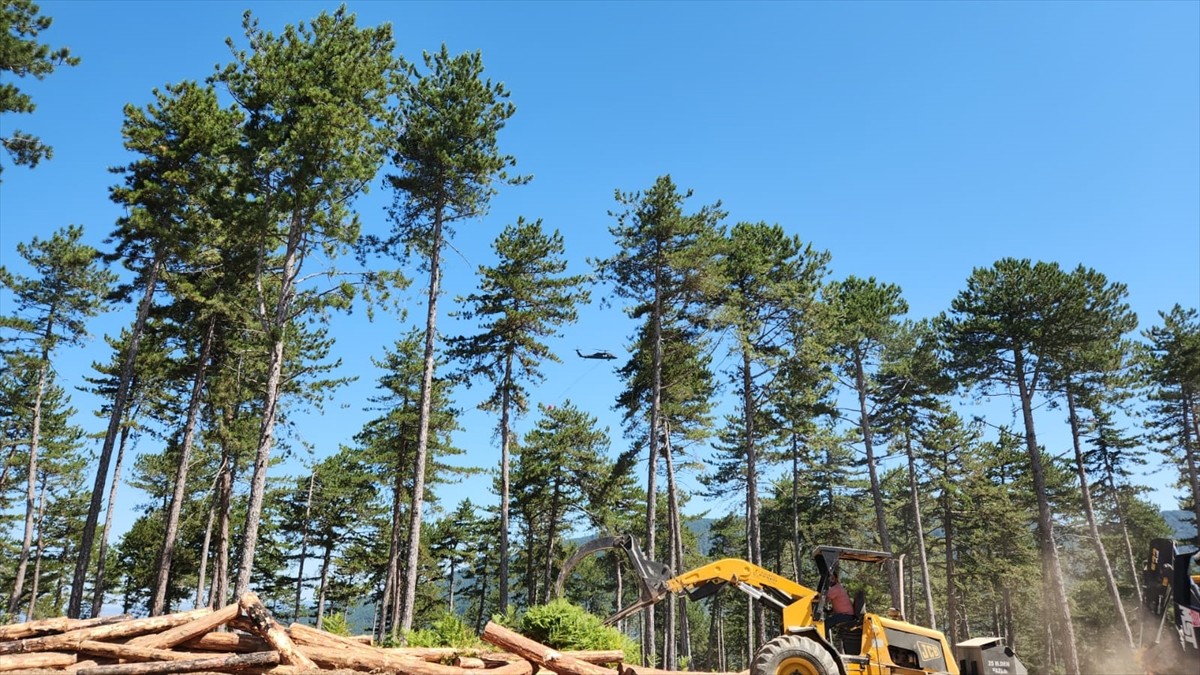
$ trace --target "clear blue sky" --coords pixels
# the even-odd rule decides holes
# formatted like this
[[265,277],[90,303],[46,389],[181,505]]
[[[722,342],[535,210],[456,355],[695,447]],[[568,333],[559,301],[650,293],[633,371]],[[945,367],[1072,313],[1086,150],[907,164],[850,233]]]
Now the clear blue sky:
[[[487,219],[461,227],[447,270],[449,297],[472,290],[475,266],[489,262],[489,242],[519,214],[563,231],[575,273],[587,271],[585,257],[610,254],[613,192],[645,189],[664,172],[695,192],[694,206],[721,200],[733,221],[774,221],[832,254],[833,276],[870,275],[901,286],[916,318],[944,311],[973,268],[1009,255],[1093,267],[1126,284],[1144,327],[1173,304],[1200,305],[1200,2],[822,3],[351,2],[362,24],[393,23],[399,52],[412,60],[445,42],[452,51],[482,50],[489,77],[505,82],[518,109],[500,143],[535,180],[499,194]],[[269,30],[312,18],[335,2],[45,2],[41,10],[55,21],[43,40],[70,47],[84,62],[41,81],[17,81],[39,106],[34,115],[4,116],[1,125],[33,132],[55,146],[55,158],[32,171],[6,163],[0,187],[0,262],[21,272],[15,244],[71,223],[83,224],[98,247],[118,214],[106,195],[115,178],[106,168],[127,162],[119,134],[123,104],[145,105],[154,86],[207,76],[230,56],[224,38],[241,39],[241,13],[249,6]],[[609,363],[575,360],[573,348],[623,351],[632,328],[617,309],[594,306],[554,345],[567,363],[551,369],[533,399],[550,404],[570,398],[613,429],[614,451],[626,447],[612,403],[620,385]],[[343,373],[360,375],[360,382],[338,392],[323,414],[299,415],[291,443],[303,438],[323,457],[358,431],[377,373],[368,362],[404,331],[393,317],[366,326],[358,315],[337,323]],[[59,372],[68,388],[79,385],[89,363],[112,358],[99,334],[116,332],[131,319],[125,311],[95,321],[90,345],[61,355]],[[494,465],[493,419],[471,412],[459,440],[477,465]],[[378,185],[358,203],[367,230],[383,230],[388,194]],[[1063,451],[1058,412],[1041,411],[1039,434],[1052,450]],[[490,502],[485,479],[442,492],[449,507],[464,496]],[[81,425],[99,432],[95,402],[77,393]],[[478,387],[458,398],[469,411],[483,394]],[[1161,489],[1155,499],[1174,509],[1173,492]],[[1161,488],[1169,478],[1160,472],[1146,479]],[[410,315],[424,315],[415,292]],[[275,475],[300,471],[294,461]],[[140,497],[126,493],[130,512]]]

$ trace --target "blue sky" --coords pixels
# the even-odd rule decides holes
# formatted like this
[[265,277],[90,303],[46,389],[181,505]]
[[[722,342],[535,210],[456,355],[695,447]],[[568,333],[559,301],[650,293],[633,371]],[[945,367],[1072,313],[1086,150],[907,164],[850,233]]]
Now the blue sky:
[[[1174,304],[1200,305],[1200,2],[922,3],[351,2],[361,24],[393,23],[399,52],[411,59],[446,42],[451,51],[482,50],[489,77],[505,82],[518,109],[500,140],[532,183],[502,190],[487,218],[461,226],[447,265],[448,300],[473,289],[475,266],[490,262],[489,243],[518,214],[563,231],[574,272],[587,272],[586,258],[611,254],[613,192],[644,189],[665,172],[694,192],[693,207],[722,200],[729,221],[774,221],[832,255],[832,276],[871,276],[900,285],[915,317],[933,316],[947,307],[973,268],[1010,256],[1091,266],[1126,285],[1144,328]],[[269,31],[312,18],[335,2],[45,2],[41,11],[55,20],[44,41],[70,47],[84,62],[41,81],[17,81],[39,106],[34,115],[4,116],[0,126],[33,132],[55,146],[55,158],[32,171],[5,163],[0,190],[0,263],[21,271],[15,244],[74,222],[85,226],[90,241],[99,247],[119,212],[106,195],[115,178],[106,168],[127,162],[119,135],[123,105],[149,102],[153,87],[207,76],[230,57],[225,37],[241,41],[241,12],[250,7]],[[569,398],[613,429],[614,451],[625,447],[612,403],[620,385],[609,363],[574,359],[573,348],[624,350],[632,327],[619,311],[596,303],[554,345],[564,360],[534,392],[534,401],[555,404]],[[299,414],[292,444],[302,439],[321,457],[347,442],[369,414],[362,411],[378,374],[369,363],[406,328],[388,316],[366,325],[360,313],[336,322],[343,372],[361,380],[337,392],[323,413]],[[60,355],[59,374],[68,387],[78,386],[90,363],[111,358],[101,336],[129,323],[130,312],[117,312],[94,322],[90,344]],[[462,392],[467,430],[458,439],[475,465],[495,463],[491,418],[469,411],[484,393],[478,388]],[[367,230],[383,230],[389,196],[378,184],[357,203]],[[1042,409],[1038,436],[1054,451],[1065,451],[1060,414]],[[477,479],[442,493],[449,507],[464,496],[489,502],[486,480]],[[1175,508],[1166,472],[1147,477],[1163,507]],[[94,401],[76,393],[80,424],[98,432]],[[422,317],[418,277],[409,315]],[[279,473],[300,471],[295,459]],[[130,512],[140,498],[126,492]]]

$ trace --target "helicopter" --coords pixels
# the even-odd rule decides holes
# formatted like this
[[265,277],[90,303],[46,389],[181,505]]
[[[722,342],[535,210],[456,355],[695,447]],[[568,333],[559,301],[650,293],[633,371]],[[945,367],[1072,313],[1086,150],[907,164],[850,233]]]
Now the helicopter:
[[587,359],[612,360],[616,359],[617,357],[609,351],[604,350],[596,351],[587,354],[583,353],[577,348],[576,352],[579,357]]

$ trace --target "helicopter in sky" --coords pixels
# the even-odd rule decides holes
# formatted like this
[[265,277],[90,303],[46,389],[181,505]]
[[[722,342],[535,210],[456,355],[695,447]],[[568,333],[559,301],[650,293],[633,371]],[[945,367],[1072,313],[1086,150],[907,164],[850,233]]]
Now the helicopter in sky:
[[588,353],[584,353],[577,349],[576,352],[579,357],[587,359],[614,360],[617,358],[614,354],[609,351],[603,350],[595,351]]

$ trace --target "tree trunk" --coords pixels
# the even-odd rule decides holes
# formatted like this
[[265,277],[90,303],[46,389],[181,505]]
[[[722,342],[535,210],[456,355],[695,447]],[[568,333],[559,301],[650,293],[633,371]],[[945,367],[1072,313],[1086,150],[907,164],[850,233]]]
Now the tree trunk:
[[1107,479],[1113,498],[1113,505],[1120,527],[1123,539],[1127,563],[1129,568],[1131,584],[1136,591],[1139,607],[1143,601],[1143,594],[1139,568],[1136,562],[1120,492],[1117,486],[1112,465],[1106,452],[1105,458]]
[[[856,388],[859,404],[860,416],[859,423],[864,445],[879,538],[881,549],[885,552],[891,553],[890,537],[887,525],[886,516],[874,454],[872,420],[867,401],[867,387],[863,354],[856,350],[854,358]],[[901,604],[897,571],[894,565],[888,565],[887,570],[892,606],[898,608]]]
[[195,599],[195,607],[205,606],[204,589],[207,576],[207,566],[210,555],[211,536],[215,519],[215,495],[210,495],[210,502],[204,535],[200,552],[200,557]]
[[225,604],[229,597],[228,589],[230,562],[230,513],[232,494],[233,479],[236,474],[236,457],[227,437],[223,436],[221,442],[223,456],[219,475],[218,498],[218,550],[215,559],[214,580],[209,606],[214,608]]
[[[743,348],[742,353],[741,375],[744,437],[746,462],[747,531],[750,562],[759,567],[763,566],[758,498],[758,463],[755,418],[756,409],[753,392],[752,371],[752,359],[748,348]],[[765,614],[762,603],[752,599],[750,604],[753,609],[753,623],[754,629],[749,636],[749,651],[754,654],[758,646],[766,643]]]
[[[646,521],[647,527],[647,551],[653,559],[656,555],[657,497],[656,475],[657,471],[657,459],[659,454],[657,430],[661,413],[662,365],[662,323],[663,311],[661,293],[661,281],[656,271],[654,285],[653,311],[650,318],[653,344],[651,406],[648,439],[647,497]],[[646,607],[643,614],[642,655],[643,665],[654,666],[656,661],[656,630],[654,605]]]
[[[1200,452],[1200,420],[1198,420],[1193,407],[1193,395],[1185,386],[1181,394],[1183,432],[1182,436],[1187,478],[1191,494],[1194,523],[1200,530],[1200,465],[1200,461],[1197,456]],[[1196,440],[1194,444],[1192,438],[1194,430]],[[1189,425],[1189,415],[1191,415],[1191,422]]]
[[315,481],[315,468],[310,474],[310,479],[306,499],[305,513],[301,528],[301,548],[298,561],[297,577],[293,608],[293,621],[300,621],[301,598],[304,578],[304,568],[307,556],[308,534],[308,527],[310,519],[313,493]]
[[1044,565],[1045,600],[1052,606],[1053,620],[1048,625],[1057,624],[1062,633],[1055,632],[1062,649],[1067,675],[1081,675],[1075,643],[1074,629],[1067,595],[1062,576],[1057,547],[1053,534],[1053,519],[1047,495],[1040,448],[1037,443],[1032,408],[1032,387],[1026,377],[1023,348],[1019,346],[1014,348],[1014,363],[1024,422],[1026,446],[1030,461],[1038,507],[1038,529],[1039,547]]
[[43,559],[43,550],[44,518],[46,502],[47,485],[45,479],[43,479],[39,495],[39,499],[36,528],[37,528],[36,553],[32,582],[30,592],[29,608],[26,616],[27,622],[36,619],[37,601],[39,590],[41,571],[41,563]]
[[792,578],[802,584],[801,571],[802,549],[800,531],[799,493],[799,435],[793,432],[791,438],[792,480],[791,488],[792,534],[793,572]]
[[258,313],[264,333],[271,337],[263,410],[251,481],[251,487],[243,535],[243,542],[239,570],[234,593],[238,598],[249,591],[265,492],[267,473],[274,437],[274,429],[277,418],[285,353],[285,340],[300,262],[299,261],[303,238],[302,217],[300,213],[293,213],[283,260],[278,293],[272,315],[268,315],[265,304],[266,299],[260,295]]
[[931,629],[937,626],[930,575],[926,551],[916,472],[915,458],[913,452],[911,434],[905,431],[905,438],[911,507],[913,512],[923,587],[928,622],[927,624]]
[[1114,603],[1115,612],[1131,649],[1135,649],[1137,644],[1130,628],[1123,604],[1097,524],[1091,498],[1080,437],[1080,424],[1073,390],[1068,382],[1066,393],[1075,460],[1080,487],[1082,504],[1093,545],[1111,597]]
[[167,513],[163,541],[160,551],[155,588],[151,602],[150,615],[157,615],[163,612],[178,531],[179,519],[186,490],[186,484],[197,421],[199,417],[205,383],[205,377],[214,339],[216,318],[210,316],[201,343],[196,371],[194,378],[177,468],[174,487]]
[[[685,565],[682,532],[682,520],[675,477],[669,422],[664,418],[664,453],[668,483],[669,507],[672,516],[671,520],[673,547],[673,555],[672,570],[683,570]],[[683,655],[689,664],[693,664],[689,621],[685,603],[680,602],[679,621],[680,632],[677,643],[683,647]],[[678,648],[676,648],[676,660],[669,669],[678,669]]]
[[955,524],[953,516],[953,505],[950,490],[951,481],[949,452],[944,452],[942,460],[943,480],[944,484],[942,489],[941,500],[945,554],[947,631],[946,637],[951,645],[956,645],[959,640],[957,629],[958,621],[955,560],[954,540],[955,530]]
[[81,536],[77,561],[73,577],[67,613],[71,618],[80,618],[85,582],[90,564],[95,534],[111,456],[124,414],[124,409],[134,375],[134,367],[139,346],[165,257],[165,251],[158,250],[147,274],[145,293],[140,301],[135,321],[122,360],[121,370],[110,413],[110,417],[100,455],[87,515]]
[[[42,351],[42,360],[38,372],[38,381],[33,410],[32,426],[27,473],[26,503],[23,540],[15,577],[8,602],[8,614],[15,615],[18,609],[32,545],[36,507],[36,492],[37,464],[40,436],[41,412],[48,373],[48,350],[44,347]],[[46,335],[47,341],[51,335]]]
[[316,603],[316,627],[319,629],[323,628],[323,623],[329,572],[330,572],[333,544],[326,544],[322,560],[318,595]]
[[501,484],[500,509],[499,560],[498,585],[499,589],[499,613],[504,615],[507,611],[509,591],[508,581],[509,567],[509,544],[510,478],[509,474],[510,448],[510,418],[512,370],[513,355],[511,349],[505,354],[505,370],[501,386],[502,391],[500,432],[501,450]]
[[443,210],[440,204],[435,213],[429,262],[430,270],[430,279],[427,302],[427,313],[423,373],[420,393],[418,441],[416,452],[409,519],[408,551],[403,570],[403,597],[401,605],[401,630],[407,632],[412,626],[418,573],[425,476],[429,442],[433,378],[435,362],[437,302],[441,276],[440,255],[442,244]]

